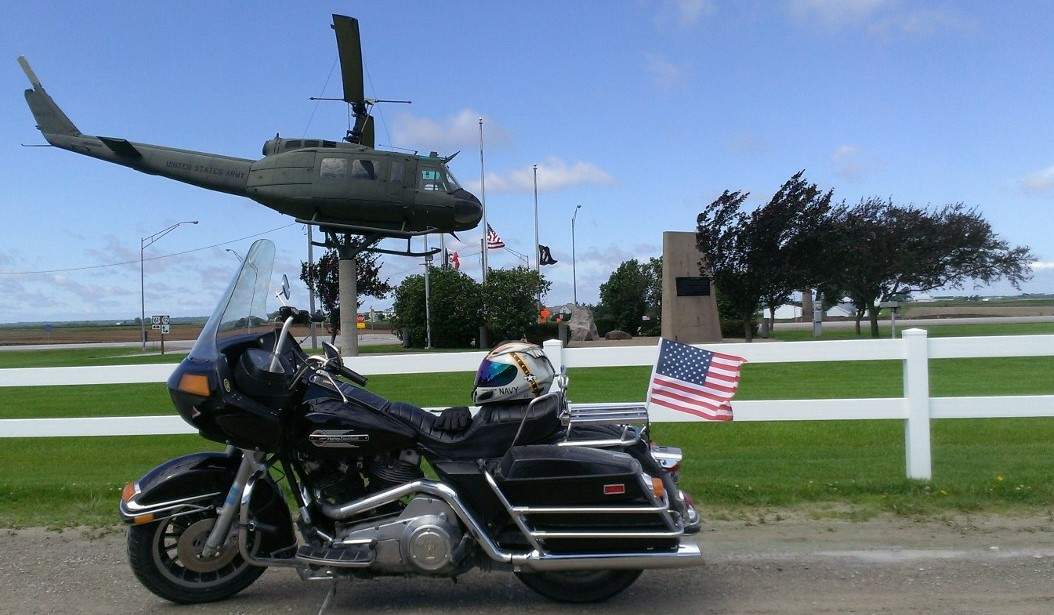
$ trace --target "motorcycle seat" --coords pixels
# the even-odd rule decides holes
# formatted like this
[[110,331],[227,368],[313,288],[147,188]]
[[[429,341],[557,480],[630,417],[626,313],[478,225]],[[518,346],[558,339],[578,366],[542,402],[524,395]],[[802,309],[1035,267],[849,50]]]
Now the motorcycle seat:
[[[473,459],[502,457],[513,442],[530,400],[521,400],[513,402],[494,404],[482,407],[465,431],[451,433],[435,427],[436,415],[407,402],[391,402],[385,410],[386,414],[411,427],[415,431],[419,445],[437,455],[449,459]],[[525,421],[517,445],[545,442],[562,429],[559,419],[559,398],[554,397],[533,406]]]

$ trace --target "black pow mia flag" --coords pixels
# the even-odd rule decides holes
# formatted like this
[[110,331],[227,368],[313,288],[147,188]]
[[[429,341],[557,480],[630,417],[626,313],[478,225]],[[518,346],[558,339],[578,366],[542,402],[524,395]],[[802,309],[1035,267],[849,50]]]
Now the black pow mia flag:
[[549,247],[544,245],[539,244],[538,248],[539,252],[539,265],[552,265],[557,263],[558,261],[553,258]]

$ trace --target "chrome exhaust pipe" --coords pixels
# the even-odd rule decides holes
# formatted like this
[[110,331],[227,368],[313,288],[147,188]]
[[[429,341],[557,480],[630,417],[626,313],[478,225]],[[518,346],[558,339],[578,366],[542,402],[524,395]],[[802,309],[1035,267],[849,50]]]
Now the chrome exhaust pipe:
[[513,564],[520,569],[534,572],[625,569],[639,570],[646,569],[679,568],[701,566],[704,562],[699,545],[690,539],[681,538],[676,551],[660,552],[597,553],[589,554],[543,554],[536,551],[529,554],[522,560],[514,556]]

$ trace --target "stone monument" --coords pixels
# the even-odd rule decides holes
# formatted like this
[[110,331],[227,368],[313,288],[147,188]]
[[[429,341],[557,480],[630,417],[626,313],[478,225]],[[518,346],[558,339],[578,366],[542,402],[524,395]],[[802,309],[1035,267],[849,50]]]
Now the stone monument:
[[665,231],[663,236],[662,309],[661,334],[665,338],[687,343],[713,342],[722,340],[715,291],[711,278],[700,273],[701,254],[697,249],[695,232]]

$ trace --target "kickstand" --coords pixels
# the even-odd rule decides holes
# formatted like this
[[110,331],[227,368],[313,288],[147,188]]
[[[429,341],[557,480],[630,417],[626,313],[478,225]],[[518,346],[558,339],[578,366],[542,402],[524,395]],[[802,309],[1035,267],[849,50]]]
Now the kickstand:
[[332,600],[336,594],[338,580],[334,578],[330,587],[318,611],[318,615],[323,615],[330,604]]

